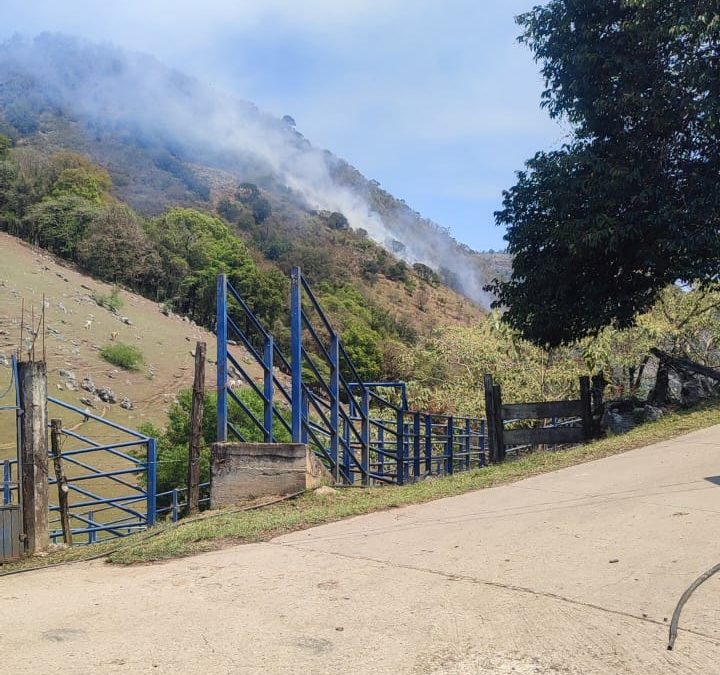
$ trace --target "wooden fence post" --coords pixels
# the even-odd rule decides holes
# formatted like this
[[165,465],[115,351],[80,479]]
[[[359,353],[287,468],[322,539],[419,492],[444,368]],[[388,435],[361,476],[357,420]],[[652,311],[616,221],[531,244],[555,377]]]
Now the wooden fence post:
[[493,393],[495,417],[494,422],[495,426],[496,452],[498,462],[502,462],[505,458],[504,427],[502,411],[502,397],[501,386],[496,383],[493,387]]
[[593,435],[596,437],[600,436],[602,431],[601,424],[604,411],[604,391],[608,383],[602,371],[591,378],[591,403],[593,423]]
[[191,435],[189,451],[188,472],[188,516],[199,512],[200,486],[200,460],[203,437],[203,423],[205,380],[206,345],[203,340],[196,343],[195,356],[195,365],[192,400],[191,427]]
[[21,419],[22,433],[20,481],[22,486],[23,526],[26,552],[31,555],[47,550],[49,545],[48,490],[47,403],[47,371],[45,362],[24,361],[19,363],[20,406],[23,412]]
[[495,413],[493,389],[493,379],[491,374],[484,374],[484,381],[485,403],[486,431],[490,462],[496,462],[496,451],[497,445],[495,435],[496,428],[495,419]]
[[582,411],[582,421],[583,433],[585,441],[591,440],[592,435],[592,429],[593,425],[592,418],[592,407],[591,400],[590,379],[588,376],[580,376],[580,396]]
[[58,419],[51,419],[51,450],[53,458],[55,475],[58,494],[58,502],[60,511],[64,542],[68,545],[72,545],[72,531],[70,525],[68,496],[69,490],[66,477],[63,470],[60,443],[60,438],[62,426],[62,420]]

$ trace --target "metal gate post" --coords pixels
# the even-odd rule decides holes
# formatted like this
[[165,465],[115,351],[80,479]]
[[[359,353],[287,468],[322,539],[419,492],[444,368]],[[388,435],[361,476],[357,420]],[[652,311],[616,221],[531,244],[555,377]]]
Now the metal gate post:
[[149,528],[156,523],[157,515],[157,501],[156,497],[157,489],[157,442],[155,438],[149,438],[147,442],[147,524]]
[[398,485],[403,485],[405,481],[405,431],[404,414],[402,410],[398,410],[396,414],[396,451],[397,473],[397,479]]
[[340,462],[339,451],[339,424],[340,410],[339,393],[340,389],[339,376],[339,355],[340,350],[338,334],[333,334],[330,351],[331,363],[330,383],[331,403],[330,419],[331,425],[330,452],[331,458],[334,464],[333,469],[335,482],[339,482],[340,475],[339,466]]
[[15,384],[16,400],[16,472],[17,490],[16,495],[21,514],[23,509],[23,504],[22,487],[20,483],[22,474],[22,457],[23,431],[22,416],[23,414],[20,384],[19,363],[17,356],[14,353],[11,357],[11,362]]
[[217,314],[216,321],[217,343],[217,442],[227,442],[228,410],[227,390],[228,380],[228,337],[227,324],[228,310],[227,287],[227,278],[225,273],[217,276]]
[[465,453],[465,469],[468,470],[471,468],[471,452],[472,448],[471,437],[472,428],[470,419],[468,418],[465,422],[465,437],[464,441],[465,443],[464,447]]
[[413,475],[416,480],[420,475],[421,449],[421,415],[418,411],[413,414]]
[[274,382],[273,377],[274,353],[274,339],[272,335],[268,334],[265,341],[264,362],[265,369],[264,376],[264,441],[271,444],[274,440],[273,431]]
[[480,434],[479,441],[480,452],[479,459],[479,467],[483,467],[487,464],[485,454],[486,448],[487,426],[485,420],[481,419],[480,421],[479,434]]
[[302,421],[303,417],[302,402],[302,280],[300,267],[293,267],[291,274],[291,362],[292,378],[291,401],[292,412],[291,417],[292,441],[296,443],[302,443]]
[[362,484],[367,486],[370,482],[370,426],[369,391],[364,385],[362,391],[361,416],[361,435],[362,441],[361,454]]
[[354,483],[354,475],[351,463],[351,449],[350,445],[351,441],[350,428],[350,422],[347,418],[343,418],[343,464],[349,485]]
[[425,418],[425,459],[426,471],[428,475],[432,475],[432,455],[433,445],[432,441],[433,427],[433,419],[431,414],[427,414]]
[[446,453],[446,474],[454,474],[454,420],[452,416],[449,416],[447,420],[447,430]]

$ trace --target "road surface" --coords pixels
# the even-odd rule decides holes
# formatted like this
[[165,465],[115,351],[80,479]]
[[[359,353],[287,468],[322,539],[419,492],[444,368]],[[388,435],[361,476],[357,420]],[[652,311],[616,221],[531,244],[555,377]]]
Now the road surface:
[[675,651],[666,651],[668,622],[677,599],[694,578],[720,560],[720,426],[664,443],[508,485],[430,503],[373,514],[284,536],[268,543],[240,546],[167,563],[120,569],[97,561],[0,579],[0,671],[9,675],[95,674],[344,674],[510,674],[587,675],[604,674],[720,674],[720,579],[712,579],[696,592],[685,610]]

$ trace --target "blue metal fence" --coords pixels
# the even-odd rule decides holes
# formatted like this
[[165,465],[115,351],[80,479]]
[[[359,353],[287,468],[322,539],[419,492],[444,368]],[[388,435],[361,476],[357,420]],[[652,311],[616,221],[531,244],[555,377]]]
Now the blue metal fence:
[[[155,439],[53,397],[48,397],[49,418],[60,418],[64,421],[61,433],[61,453],[63,468],[70,493],[69,511],[74,543],[91,543],[111,537],[122,537],[153,525],[156,521],[157,448]],[[20,499],[18,458],[3,460],[2,504],[18,503]],[[59,506],[55,503],[57,482],[53,462],[49,462],[50,508],[50,535],[53,542],[61,541]],[[20,413],[18,387],[18,365],[13,356],[12,367],[16,393],[16,406],[2,406]],[[18,443],[20,443],[20,426],[18,425]]]
[[[284,355],[273,338],[223,274],[218,279],[217,307],[218,365],[218,440],[227,440],[229,436],[248,441],[228,419],[229,402],[237,404],[253,429],[267,442],[276,441],[278,428],[294,442],[308,444],[331,472],[337,483],[369,485],[383,483],[403,484],[429,475],[448,474],[486,465],[487,459],[485,421],[477,418],[457,417],[409,410],[405,382],[365,382],[359,374],[341,339],[298,267],[291,273],[290,324],[290,358]],[[231,337],[245,348],[253,361],[261,366],[263,375],[261,386],[228,348]],[[248,385],[262,401],[264,416],[260,420],[235,392],[242,385]],[[399,401],[384,393],[389,388],[399,393]],[[229,378],[231,367],[239,379]]]
[[[52,397],[48,397],[49,416],[63,418],[62,439],[62,461],[71,495],[70,514],[73,538],[79,541],[87,534],[88,544],[106,538],[126,536],[153,525],[156,521],[157,448],[156,439]],[[52,499],[55,494],[50,489],[51,537],[55,542],[61,537],[59,507]],[[51,466],[49,482],[52,487],[57,481]],[[88,425],[88,430],[80,433],[78,429]]]
[[[156,494],[158,504],[165,502],[169,502],[167,506],[157,506],[157,518],[167,518],[173,522],[177,522],[186,510],[188,505],[187,493],[188,487],[177,487],[170,490]],[[200,497],[199,502],[200,508],[208,508],[210,504],[210,482],[199,483],[200,491]]]
[[[276,344],[272,334],[263,326],[225,275],[219,275],[217,285],[217,388],[218,394],[217,441],[227,441],[229,436],[242,441],[251,440],[228,418],[229,404],[237,407],[250,422],[250,428],[259,433],[265,442],[275,442],[279,428],[290,434],[289,407],[291,400],[291,394],[279,376],[279,370],[290,372],[290,364]],[[230,339],[242,345],[262,371],[262,385],[258,384],[240,360],[235,357],[229,349]],[[242,386],[247,386],[263,402],[263,416],[260,420],[236,391]],[[232,368],[234,378],[229,376]]]
[[[22,430],[20,416],[21,412],[20,403],[20,392],[18,384],[19,380],[18,364],[16,356],[11,355],[10,374],[8,383],[0,396],[0,411],[7,414],[14,413],[16,430],[15,435],[15,459],[5,459],[2,463],[3,470],[2,483],[2,505],[20,504],[21,500],[18,472],[18,460],[20,456],[20,447]],[[14,402],[9,403],[10,399]]]

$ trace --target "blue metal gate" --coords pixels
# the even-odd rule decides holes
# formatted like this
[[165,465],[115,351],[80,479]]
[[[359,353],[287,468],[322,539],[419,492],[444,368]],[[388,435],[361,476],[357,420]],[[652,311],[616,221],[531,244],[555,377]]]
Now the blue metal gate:
[[[113,537],[123,537],[152,526],[156,520],[157,447],[155,439],[52,397],[48,397],[49,416],[63,419],[61,456],[68,487],[71,493],[70,516],[74,541],[91,543]],[[56,488],[57,481],[51,462],[49,480],[50,487],[51,539],[57,542],[62,536]]]
[[[229,435],[241,441],[247,440],[228,419],[229,404],[237,405],[267,443],[275,440],[279,428],[295,442],[308,444],[331,472],[338,483],[371,485],[381,483],[404,484],[430,475],[447,474],[483,466],[487,463],[485,420],[413,411],[408,408],[405,382],[363,382],[341,340],[299,268],[293,268],[291,276],[290,321],[291,332],[290,357],[284,355],[271,334],[224,275],[218,277],[217,302],[218,441],[228,440]],[[229,339],[236,340],[263,369],[263,385],[259,385],[228,347]],[[261,420],[242,400],[236,390],[243,385],[249,386],[261,400],[264,413]],[[400,402],[393,401],[381,392],[389,388],[400,391]],[[228,368],[233,368],[239,379],[230,379]]]
[[[70,493],[69,512],[74,543],[91,543],[113,537],[123,537],[153,525],[157,519],[156,504],[157,448],[155,439],[53,397],[48,396],[48,418],[62,418],[61,443],[62,464]],[[19,462],[17,458],[2,461],[2,504],[21,506],[21,499]],[[50,537],[53,542],[61,541],[63,535],[60,525],[59,507],[57,503],[57,482],[52,461],[49,461],[49,473]],[[15,405],[0,405],[0,411],[14,411],[19,417],[21,413],[18,386],[18,363],[13,355],[11,381],[8,392],[14,387]],[[18,422],[17,441],[19,447],[21,428]]]
[[20,493],[17,472],[13,470],[19,456],[21,427],[20,422],[20,400],[19,395],[17,361],[14,354],[11,358],[9,377],[7,383],[0,385],[0,414],[14,416],[15,433],[10,435],[15,438],[15,460],[6,460],[2,462],[2,495],[0,502],[0,561],[14,559],[20,556],[22,548],[21,539],[21,528]]

